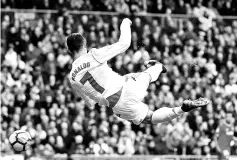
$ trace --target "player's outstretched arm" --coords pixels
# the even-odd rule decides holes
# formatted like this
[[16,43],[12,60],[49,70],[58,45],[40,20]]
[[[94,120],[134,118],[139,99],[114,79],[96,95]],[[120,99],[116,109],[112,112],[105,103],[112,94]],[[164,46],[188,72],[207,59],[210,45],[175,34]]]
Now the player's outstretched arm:
[[120,28],[120,32],[121,31],[120,37],[118,42],[108,46],[103,47],[99,49],[92,49],[91,51],[93,56],[98,62],[103,63],[109,60],[117,55],[126,51],[129,47],[131,43],[131,27],[130,27],[132,23],[130,19],[126,18],[122,21]]

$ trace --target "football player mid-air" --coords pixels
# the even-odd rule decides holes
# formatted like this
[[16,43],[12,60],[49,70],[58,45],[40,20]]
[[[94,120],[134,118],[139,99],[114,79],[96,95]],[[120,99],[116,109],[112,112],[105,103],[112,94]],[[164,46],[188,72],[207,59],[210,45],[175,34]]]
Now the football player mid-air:
[[119,54],[124,52],[129,48],[131,41],[131,29],[130,27],[132,23],[130,19],[126,18],[122,21],[120,28],[121,34],[118,42],[98,49],[94,48],[87,52],[86,39],[81,34],[77,33],[72,34],[67,37],[66,42],[67,47],[74,60],[71,71],[69,75],[69,79],[72,87],[79,96],[84,99],[87,105],[93,105],[96,103],[106,106],[111,107],[114,113],[121,118],[129,121],[137,125],[141,123],[148,123],[155,124],[171,120],[179,116],[185,112],[188,112],[196,108],[206,106],[209,102],[209,100],[205,98],[200,98],[196,100],[184,100],[181,106],[171,108],[163,107],[155,111],[151,111],[146,104],[142,102],[149,84],[157,80],[160,74],[166,72],[166,68],[160,63],[154,60],[146,61],[145,64],[146,70],[139,73],[132,73],[122,76],[115,72],[107,65],[107,61]]

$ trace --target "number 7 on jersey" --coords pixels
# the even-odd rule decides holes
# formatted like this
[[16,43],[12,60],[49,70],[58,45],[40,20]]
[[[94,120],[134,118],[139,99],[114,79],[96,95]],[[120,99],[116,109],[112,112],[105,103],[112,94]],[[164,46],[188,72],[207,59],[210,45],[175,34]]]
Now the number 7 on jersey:
[[83,85],[88,81],[94,89],[98,92],[102,94],[103,93],[105,89],[96,82],[92,75],[88,72],[87,71],[80,81]]

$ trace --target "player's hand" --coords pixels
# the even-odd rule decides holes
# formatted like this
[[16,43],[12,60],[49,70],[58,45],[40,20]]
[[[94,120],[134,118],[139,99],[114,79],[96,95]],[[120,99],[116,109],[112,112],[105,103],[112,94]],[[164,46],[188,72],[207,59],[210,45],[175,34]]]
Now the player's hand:
[[[122,28],[124,28],[125,27],[126,28],[128,24],[129,26],[131,26],[132,22],[129,18],[124,18],[120,26],[120,30],[122,30]],[[126,27],[125,26],[126,26]]]
[[99,106],[104,106],[109,107],[109,103],[107,99],[103,98],[101,98],[99,102]]
[[129,18],[125,18],[124,17],[123,22],[128,23],[129,23],[131,26],[132,22]]

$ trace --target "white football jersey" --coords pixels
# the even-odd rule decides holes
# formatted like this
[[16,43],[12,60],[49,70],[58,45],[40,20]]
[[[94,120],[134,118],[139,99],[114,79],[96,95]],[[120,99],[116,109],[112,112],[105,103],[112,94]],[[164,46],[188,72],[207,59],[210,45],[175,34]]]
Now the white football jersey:
[[120,38],[118,42],[114,44],[98,49],[92,48],[88,53],[83,55],[78,58],[73,62],[71,71],[69,75],[69,79],[73,89],[88,103],[91,105],[94,103],[98,103],[101,105],[108,105],[107,97],[119,91],[122,87],[125,82],[125,78],[115,72],[107,65],[107,61],[113,57],[127,50],[130,45],[131,41],[131,30],[130,28],[131,22],[129,19],[125,19],[122,23],[120,28],[121,32]]
[[72,69],[69,76],[73,89],[82,94],[83,94],[98,103],[104,98],[105,98],[120,90],[122,87],[125,81],[123,76],[121,76],[112,70],[107,64],[107,62],[102,63],[102,64],[95,60],[92,55],[93,50],[87,53],[89,54],[84,55],[77,59],[76,59],[72,65]]

